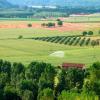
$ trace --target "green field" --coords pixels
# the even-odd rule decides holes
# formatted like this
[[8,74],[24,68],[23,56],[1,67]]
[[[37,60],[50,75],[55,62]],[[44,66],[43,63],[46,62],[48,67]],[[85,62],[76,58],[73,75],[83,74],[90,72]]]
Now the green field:
[[100,14],[96,15],[95,13],[95,15],[85,16],[71,16],[67,18],[66,18],[65,22],[79,23],[84,22],[82,23],[86,23],[93,22],[91,23],[95,22],[98,22],[99,24],[100,20]]
[[[81,33],[81,31],[76,31],[68,32],[64,31],[66,32],[62,32],[55,30],[52,31],[52,30],[45,29],[33,28],[20,29],[16,28],[17,29],[12,29],[8,28],[10,29],[0,29],[0,39],[15,38],[19,38],[17,37],[21,35],[25,38],[39,37],[43,37],[52,36],[50,37],[55,36],[63,36],[76,35],[80,35]],[[98,34],[96,30],[95,32],[97,34]]]
[[[32,61],[42,61],[53,64],[54,65],[60,65],[64,62],[69,62],[84,63],[87,65],[89,65],[95,61],[99,61],[100,59],[100,46],[94,48],[91,46],[82,46],[84,47],[76,46],[70,46],[62,44],[46,42],[47,41],[42,41],[30,39],[26,39],[28,38],[39,37],[45,37],[62,36],[79,35],[80,35],[81,32],[80,31],[68,32],[60,32],[56,30],[54,31],[49,30],[45,29],[31,28],[27,28],[21,29],[15,28],[17,29],[0,29],[0,59],[4,59],[9,61],[18,62],[22,62],[25,64],[27,64],[31,62]],[[63,51],[65,54],[66,55],[62,58],[49,56],[53,53],[57,51]],[[5,23],[19,23],[19,21],[11,21],[7,20],[3,21],[4,20],[0,21],[0,24]],[[34,22],[36,23],[40,23],[43,21],[25,21],[25,23],[30,23]],[[21,35],[22,35],[24,39],[19,39],[17,38]],[[96,32],[95,34],[97,34]]]
[[[1,58],[11,61],[24,62],[22,63],[27,64],[31,61],[38,60],[38,61],[42,61],[54,64],[55,65],[59,65],[64,62],[79,62],[89,64],[93,62],[94,61],[98,61],[100,58],[100,47],[94,47],[96,48],[89,47],[91,48],[87,47],[70,47],[63,45],[51,43],[37,41],[33,40],[23,39],[21,40],[0,40],[0,58]],[[48,56],[52,53],[56,51],[63,51],[65,52],[65,56],[64,58],[60,58]]]
[[[83,15],[77,16],[73,16],[65,17],[64,22],[78,23],[91,23],[89,22],[94,23],[96,23],[94,22],[99,23],[100,21],[100,13],[94,13],[96,14],[92,14],[84,16],[85,15],[81,16]],[[0,21],[23,21],[32,22],[32,21],[41,23],[42,22],[43,24],[43,20],[41,21],[42,18],[40,19],[36,17],[37,18],[2,18],[1,16]],[[48,19],[50,18],[46,19],[49,21],[55,21],[60,17],[56,17],[52,18]],[[34,16],[42,16],[46,13],[43,12],[41,13],[39,13]],[[59,13],[54,13],[54,15],[59,16]],[[46,16],[50,16],[48,14],[48,11]],[[52,12],[51,15],[53,15]],[[49,13],[50,15],[50,12]],[[63,13],[62,12],[62,14],[63,14]],[[62,17],[61,16],[61,18],[62,18]]]

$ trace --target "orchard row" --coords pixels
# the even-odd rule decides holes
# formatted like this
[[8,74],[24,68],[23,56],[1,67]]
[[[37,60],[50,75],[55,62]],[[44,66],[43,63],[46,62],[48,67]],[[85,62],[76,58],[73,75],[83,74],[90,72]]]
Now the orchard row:
[[99,41],[95,40],[91,40],[91,38],[89,37],[73,36],[57,36],[53,37],[37,37],[32,39],[44,41],[48,42],[55,43],[63,44],[73,46],[92,46],[99,45]]

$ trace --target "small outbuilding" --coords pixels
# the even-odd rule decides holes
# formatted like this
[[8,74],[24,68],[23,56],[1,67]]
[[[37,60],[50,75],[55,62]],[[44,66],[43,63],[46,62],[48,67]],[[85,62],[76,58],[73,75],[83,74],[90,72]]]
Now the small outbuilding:
[[84,69],[85,68],[85,64],[77,63],[63,63],[62,66],[62,68],[66,69],[71,68],[75,68]]

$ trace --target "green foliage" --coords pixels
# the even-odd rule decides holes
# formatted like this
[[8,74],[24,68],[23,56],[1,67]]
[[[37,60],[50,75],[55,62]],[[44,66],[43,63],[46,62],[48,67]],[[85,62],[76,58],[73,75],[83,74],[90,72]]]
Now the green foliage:
[[89,32],[84,31],[83,33],[82,31],[83,36],[89,35],[93,35],[94,34],[93,31],[87,31]]
[[[2,65],[1,63],[1,72],[3,72],[9,74],[10,74],[11,70],[11,63],[7,61],[6,61],[2,63],[2,62],[1,60]],[[5,66],[5,67],[4,68],[4,66]]]
[[92,64],[91,69],[98,70],[99,72],[100,68],[100,62],[96,62]]
[[97,95],[98,95],[100,99],[100,62],[94,62],[96,63],[92,63],[94,64],[91,66],[89,71],[90,75],[85,79],[84,78],[83,92],[88,93],[86,94],[91,94],[89,93],[93,92]]
[[47,27],[54,27],[55,25],[55,23],[48,22],[50,23],[46,24]]
[[23,37],[21,34],[18,38],[18,39],[22,39]]
[[22,100],[34,100],[35,96],[34,98],[33,92],[29,90],[25,90],[22,97]]
[[89,45],[91,39],[89,37],[86,42],[86,45]]
[[4,100],[21,100],[21,99],[17,92],[15,88],[11,86],[5,86],[4,91]]
[[39,78],[44,71],[46,66],[48,66],[48,64],[42,63],[33,62],[29,64],[28,68],[31,75],[31,79],[32,78],[38,81],[39,79]]
[[93,35],[93,31],[89,31],[88,34],[89,35]]
[[93,47],[97,45],[97,42],[94,40],[92,40],[91,44]]
[[71,46],[78,46],[76,45],[80,46],[78,45],[83,46],[89,46],[89,45],[93,46],[92,41],[94,43],[95,41],[95,45],[99,45],[99,41],[97,39],[96,41],[92,40],[90,39],[92,38],[88,38],[84,37],[84,38],[81,36],[57,36],[53,37],[37,37],[32,39],[38,40],[50,42],[55,43],[63,44]]
[[7,77],[9,76],[5,73],[0,73],[0,87],[2,88],[7,84],[10,82],[10,80],[9,82],[10,77]]
[[50,22],[48,23],[42,23],[41,26],[46,27],[50,27],[48,28],[52,27],[55,27],[55,23]]
[[26,26],[31,27],[32,27],[32,24],[30,23]]
[[61,21],[58,21],[58,24],[57,22],[58,26],[63,26],[63,21],[59,20]]
[[93,86],[93,92],[94,90],[96,94],[99,95],[100,95],[100,62],[97,62],[93,63],[93,65],[89,68],[91,69],[90,73],[91,75],[90,80]]
[[66,92],[68,91],[63,90],[59,96],[58,95],[58,100],[78,100],[78,99],[77,96],[78,98],[78,93]]
[[59,19],[57,19],[57,21],[62,21]]
[[15,72],[17,76],[17,74],[25,73],[25,68],[23,64],[19,63],[13,63],[13,67],[12,67],[14,74]]
[[54,78],[56,74],[54,67],[49,64],[49,65],[46,66],[44,72],[42,73],[40,79],[39,77],[39,82],[38,87],[39,85],[39,91],[43,90],[44,89],[49,87],[49,88],[53,89],[54,85]]
[[82,35],[85,36],[88,34],[85,30],[83,33],[82,31]]
[[42,89],[44,90],[40,92],[38,96],[38,100],[54,100],[54,97],[53,90],[49,88],[45,88],[47,89]]
[[[84,80],[84,72],[82,70],[79,70],[79,69],[68,69],[66,72],[63,71],[63,74],[61,75],[62,77],[61,77],[61,81],[60,82],[62,82],[62,83],[60,83],[62,85],[63,82],[64,87],[63,87],[64,89],[69,90],[69,89],[73,89],[75,86],[76,88],[81,89],[83,85],[83,80]],[[62,79],[64,79],[62,80]],[[64,83],[64,82],[66,82]],[[65,85],[64,84],[65,84]]]
[[23,90],[31,90],[32,92],[34,85],[33,87],[33,82],[29,80],[22,80],[20,84],[20,89]]
[[42,23],[41,26],[45,27],[47,25],[44,23]]
[[98,32],[99,36],[100,34],[100,29]]
[[97,96],[92,92],[88,94],[84,93],[79,94],[81,93],[72,92],[68,92],[64,90],[65,91],[61,91],[63,92],[58,96],[58,100],[99,100],[98,96]]
[[[0,99],[3,100],[55,100],[53,99],[60,100],[99,100],[100,96],[100,62],[95,62],[90,68],[82,70],[83,69],[72,68],[64,69],[58,68],[49,64],[41,62],[31,62],[26,68],[23,64],[19,63],[15,63],[11,64],[10,62],[6,61],[0,60]],[[55,77],[57,77],[58,81],[58,83],[55,87]]]

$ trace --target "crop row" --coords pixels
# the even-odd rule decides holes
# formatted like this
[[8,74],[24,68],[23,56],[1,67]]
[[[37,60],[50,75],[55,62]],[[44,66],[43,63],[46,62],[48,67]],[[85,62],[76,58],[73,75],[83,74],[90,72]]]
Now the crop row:
[[87,46],[91,44],[91,40],[92,39],[88,38],[83,37],[85,38],[78,36],[57,36],[53,37],[40,37],[34,38],[32,39],[39,40],[53,43],[65,44],[66,45],[75,46],[79,45],[80,46]]

